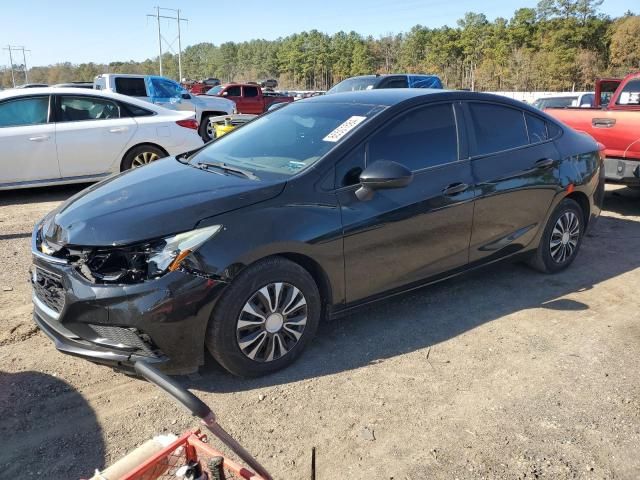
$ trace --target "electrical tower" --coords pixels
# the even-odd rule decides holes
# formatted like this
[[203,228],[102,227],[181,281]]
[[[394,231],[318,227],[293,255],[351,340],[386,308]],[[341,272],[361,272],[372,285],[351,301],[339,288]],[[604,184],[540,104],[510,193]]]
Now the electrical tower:
[[13,58],[13,51],[22,51],[23,61],[22,67],[25,79],[25,84],[29,82],[28,77],[28,70],[26,62],[26,56],[25,52],[31,52],[23,46],[15,46],[9,45],[3,49],[9,51],[9,55],[11,74],[13,87],[16,87],[15,80],[15,76]]
[[[156,18],[157,22],[158,30],[159,58],[159,66],[160,76],[163,76],[162,54],[163,48],[163,42],[172,53],[177,53],[172,49],[177,39],[178,45],[178,55],[179,81],[182,81],[181,47],[181,28],[180,26],[182,21],[187,21],[189,19],[181,18],[179,9],[175,9],[165,8],[157,6],[155,14],[149,14],[146,16]],[[161,19],[164,19],[176,21],[177,25],[177,37],[171,42],[166,40],[161,31]],[[176,16],[161,15],[161,11],[175,12]]]

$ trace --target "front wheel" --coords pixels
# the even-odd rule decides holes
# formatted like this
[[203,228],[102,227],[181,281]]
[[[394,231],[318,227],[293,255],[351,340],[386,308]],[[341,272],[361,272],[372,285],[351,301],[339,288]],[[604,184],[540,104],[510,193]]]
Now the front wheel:
[[579,250],[585,228],[584,219],[584,214],[578,203],[566,197],[558,206],[551,216],[548,221],[535,254],[529,262],[532,267],[544,273],[555,273],[566,269],[574,260]]
[[227,370],[232,374],[245,377],[264,375],[285,367],[293,362],[316,333],[321,313],[321,302],[318,288],[312,276],[301,266],[284,258],[275,257],[258,262],[242,271],[226,290],[214,309],[207,331],[205,343],[212,356]]

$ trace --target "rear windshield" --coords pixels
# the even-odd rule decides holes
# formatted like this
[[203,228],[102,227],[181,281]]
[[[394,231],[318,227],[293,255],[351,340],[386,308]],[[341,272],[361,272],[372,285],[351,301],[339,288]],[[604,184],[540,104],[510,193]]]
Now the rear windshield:
[[568,107],[572,106],[574,101],[577,101],[578,96],[569,96],[565,97],[559,97],[545,98],[539,99],[534,102],[534,106],[540,109],[549,108],[561,108]]
[[192,157],[191,164],[223,162],[228,165],[252,171],[259,177],[279,178],[292,176],[315,163],[354,130],[358,129],[368,120],[381,111],[383,107],[369,105],[324,103],[303,103],[288,104],[288,107],[273,111],[218,139]]
[[377,83],[380,77],[361,77],[359,78],[350,78],[343,81],[339,83],[330,89],[326,94],[336,93],[356,91],[373,89]]

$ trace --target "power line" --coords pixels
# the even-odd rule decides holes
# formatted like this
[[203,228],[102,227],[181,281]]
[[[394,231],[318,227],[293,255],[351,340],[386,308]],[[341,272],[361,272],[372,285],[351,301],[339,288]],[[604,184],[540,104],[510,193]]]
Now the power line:
[[26,56],[25,52],[32,52],[23,46],[16,46],[8,45],[2,50],[7,50],[9,53],[10,65],[12,80],[13,87],[15,87],[15,78],[13,58],[12,52],[17,51],[21,51],[23,58],[23,65],[22,65],[25,78],[25,83],[29,83],[28,76],[28,70],[26,60]]
[[[181,18],[179,9],[174,9],[166,8],[155,6],[156,14],[149,14],[146,16],[156,18],[157,22],[158,30],[159,60],[159,65],[160,75],[163,76],[162,53],[163,40],[168,49],[174,53],[173,46],[176,41],[178,42],[178,56],[179,80],[181,81],[182,77],[181,48],[181,28],[180,26],[182,21],[187,21],[189,19]],[[161,19],[174,20],[177,24],[177,29],[178,35],[172,42],[168,42],[163,36],[161,30]],[[161,15],[161,11],[175,12],[176,16]]]

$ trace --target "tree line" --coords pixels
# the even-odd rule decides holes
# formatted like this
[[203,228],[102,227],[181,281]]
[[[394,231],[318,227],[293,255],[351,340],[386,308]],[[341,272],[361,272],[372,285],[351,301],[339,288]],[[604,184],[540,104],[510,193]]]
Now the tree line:
[[[183,75],[193,79],[216,77],[224,81],[248,81],[275,77],[283,89],[325,90],[348,76],[376,73],[432,73],[440,76],[446,87],[491,91],[592,90],[596,76],[620,76],[640,69],[640,16],[628,12],[620,18],[612,18],[599,12],[603,0],[541,0],[535,8],[520,8],[508,19],[499,17],[490,22],[483,13],[468,13],[452,27],[429,28],[418,24],[405,33],[381,35],[377,38],[343,31],[330,35],[314,30],[272,40],[257,39],[243,42],[201,43],[187,47],[182,53]],[[157,57],[141,61],[73,64],[69,62],[29,69],[29,81],[51,84],[73,81],[92,81],[95,75],[102,73],[158,74],[158,61]],[[167,53],[163,55],[164,75],[178,80],[177,56]],[[0,70],[0,87],[11,87],[11,73],[6,67]],[[22,73],[16,72],[19,84]]]

